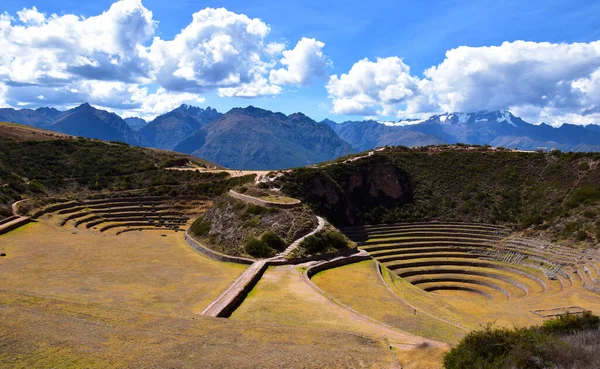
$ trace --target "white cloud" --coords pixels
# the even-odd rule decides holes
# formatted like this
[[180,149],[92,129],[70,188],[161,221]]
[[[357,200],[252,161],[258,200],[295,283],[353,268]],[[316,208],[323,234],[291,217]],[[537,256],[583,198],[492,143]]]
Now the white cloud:
[[39,12],[35,6],[30,9],[25,8],[17,12],[19,19],[22,23],[29,24],[42,24],[45,20],[45,14]]
[[282,90],[280,86],[269,83],[266,78],[258,75],[257,79],[249,83],[244,84],[234,87],[223,88],[219,88],[218,92],[220,97],[236,97],[249,98],[258,96],[271,95],[275,95],[279,94]]
[[153,36],[156,23],[152,18],[152,12],[143,7],[139,0],[124,0],[115,3],[105,12],[97,16],[85,18],[69,14],[60,16],[53,14],[47,18],[35,8],[23,10],[17,13],[22,24],[16,23],[7,15],[0,17],[0,79],[6,81],[17,83],[29,83],[45,85],[54,84],[67,84],[76,78],[106,80],[139,81],[148,77],[149,64],[142,51],[142,43]]
[[347,74],[331,76],[326,88],[333,101],[333,111],[338,114],[379,115],[387,115],[394,110],[396,105],[401,103],[414,96],[418,88],[419,79],[410,75],[410,69],[399,57],[390,57],[386,58],[378,58],[374,63],[366,58],[355,63]]
[[[223,97],[253,97],[279,94],[287,80],[277,84],[269,81],[269,72],[281,62],[292,73],[303,73],[297,80],[291,80],[290,84],[306,84],[310,77],[308,71],[297,67],[292,59],[298,47],[288,52],[291,57],[280,59],[286,43],[268,41],[270,27],[262,20],[222,9],[207,8],[194,13],[192,21],[173,38],[168,40],[154,37],[159,23],[153,19],[153,13],[143,6],[141,0],[120,0],[111,5],[109,9],[99,15],[86,18],[72,14],[48,15],[34,7],[17,11],[17,19],[4,12],[0,16],[0,103],[11,106],[38,106],[42,105],[71,106],[85,101],[113,109],[125,109],[152,114],[163,111],[163,106],[178,106],[182,101],[197,102],[205,100],[197,94],[216,90]],[[310,40],[318,49],[314,54],[324,59],[321,42],[311,39],[303,39],[298,45]],[[322,73],[317,64],[307,66],[317,74]],[[167,99],[174,99],[172,104],[167,103]],[[141,95],[145,100],[135,98]]]
[[305,86],[312,82],[315,77],[320,77],[325,75],[326,68],[329,62],[322,50],[325,44],[313,38],[302,38],[292,50],[282,51],[283,57],[280,62],[285,68],[270,71],[270,81],[275,84],[288,84],[300,86]]
[[[263,59],[267,51],[264,41],[270,31],[269,26],[258,18],[251,19],[245,15],[231,12],[223,8],[217,9],[206,8],[193,15],[193,21],[172,40],[155,39],[149,49],[149,55],[156,69],[156,78],[158,83],[169,90],[202,92],[210,89],[239,87],[255,81],[275,64],[269,59]],[[271,46],[270,52],[277,46]]]
[[[426,70],[422,79],[410,75],[408,67],[397,58],[378,59],[376,63],[365,60],[358,61],[346,75],[331,77],[327,87],[335,113],[394,115],[401,117],[421,117],[428,114],[443,111],[449,112],[506,109],[523,113],[523,117],[532,122],[545,122],[555,124],[566,122],[581,124],[599,122],[600,110],[600,41],[588,43],[558,44],[517,41],[489,47],[469,47],[463,46],[447,51],[443,62]],[[389,77],[382,81],[381,74]]]
[[506,42],[499,46],[483,47],[460,47],[447,52],[445,60],[439,65],[425,70],[425,75],[431,82],[431,93],[443,111],[470,111],[480,109],[498,109],[528,105],[544,108],[556,108],[574,113],[583,111],[598,102],[600,59],[600,41],[589,43],[558,44],[517,41],[512,43]]

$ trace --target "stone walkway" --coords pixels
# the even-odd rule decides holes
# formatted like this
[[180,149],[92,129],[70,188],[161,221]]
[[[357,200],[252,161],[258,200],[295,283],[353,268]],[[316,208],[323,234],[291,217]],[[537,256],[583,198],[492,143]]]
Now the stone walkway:
[[306,238],[322,230],[325,224],[325,220],[318,216],[318,226],[310,233],[296,240],[285,250],[274,257],[269,259],[260,260],[255,262],[247,269],[214,301],[205,309],[200,314],[215,317],[228,317],[243,301],[247,295],[260,279],[265,271],[271,263],[280,263],[286,260],[286,257]]
[[295,241],[288,247],[282,252],[278,254],[269,260],[277,261],[281,261],[285,260],[290,253],[299,246],[304,239],[317,233],[323,229],[325,225],[325,220],[321,217],[317,216],[318,221],[318,225],[313,231],[306,235],[300,238]]

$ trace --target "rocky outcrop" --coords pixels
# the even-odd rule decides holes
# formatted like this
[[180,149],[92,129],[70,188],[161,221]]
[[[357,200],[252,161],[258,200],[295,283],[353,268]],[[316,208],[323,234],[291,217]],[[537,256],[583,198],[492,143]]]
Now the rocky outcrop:
[[413,188],[409,176],[384,157],[376,154],[344,165],[325,167],[321,169],[311,169],[310,174],[305,170],[294,171],[286,176],[282,191],[311,205],[317,213],[327,218],[331,223],[340,225],[357,224],[359,215],[369,211],[378,211],[378,208],[390,208],[405,203],[410,203],[413,198]]

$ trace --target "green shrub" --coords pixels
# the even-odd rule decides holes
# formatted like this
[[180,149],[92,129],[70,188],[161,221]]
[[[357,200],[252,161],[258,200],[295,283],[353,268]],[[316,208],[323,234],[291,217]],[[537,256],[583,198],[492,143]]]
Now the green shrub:
[[45,187],[38,181],[34,179],[29,182],[28,187],[29,191],[33,192],[34,193],[45,193]]
[[600,190],[594,187],[590,186],[586,186],[574,190],[565,203],[567,207],[571,208],[575,208],[581,204],[593,204],[600,200]]
[[261,221],[259,216],[255,216],[251,218],[244,221],[242,225],[243,225],[244,228],[251,228],[255,227],[259,225]]
[[238,191],[241,194],[243,194],[247,192],[248,190],[249,189],[245,186],[243,186],[239,188]]
[[286,244],[284,240],[278,235],[273,232],[269,231],[267,232],[266,232],[261,236],[261,240],[267,244],[267,245],[273,249],[278,250],[283,250],[286,246]]
[[211,222],[208,220],[203,217],[205,216],[201,216],[194,221],[190,227],[190,232],[194,235],[201,237],[202,237],[206,235],[210,232],[211,228]]
[[268,211],[269,210],[265,207],[259,205],[249,204],[242,215],[242,219],[246,219],[251,217],[257,215],[259,216]]
[[347,240],[339,232],[333,231],[322,231],[304,239],[300,246],[307,250],[311,254],[321,253],[331,247],[337,250],[341,250],[347,248],[348,246]]
[[584,241],[588,239],[589,238],[587,232],[586,232],[583,230],[579,230],[575,235],[575,237],[577,241]]
[[246,243],[244,247],[246,253],[254,257],[261,258],[265,258],[270,257],[275,255],[275,250],[269,246],[266,242],[253,237],[249,239]]
[[560,337],[577,332],[597,332],[600,325],[600,318],[588,312],[581,315],[567,315],[547,321],[540,327],[518,328],[511,329],[498,327],[489,324],[482,330],[472,332],[462,339],[460,343],[444,356],[444,368],[449,369],[478,368],[493,369],[513,368],[518,369],[566,367],[572,363],[574,354],[581,356],[580,348],[571,346]]
[[542,330],[548,333],[565,335],[573,333],[577,331],[591,330],[600,328],[600,317],[595,315],[588,311],[587,311],[580,315],[570,314],[559,316],[558,318],[545,321],[542,326]]
[[597,216],[597,212],[594,210],[588,210],[590,209],[583,211],[583,216],[587,218],[588,219],[592,219],[596,217]]
[[482,368],[490,369],[513,368],[521,368],[525,369],[536,368],[546,368],[551,361],[552,353],[561,343],[559,339],[549,334],[540,333],[534,328],[517,328],[511,329],[494,327],[490,324],[482,330],[469,333],[459,344],[444,356],[444,368],[449,369]]

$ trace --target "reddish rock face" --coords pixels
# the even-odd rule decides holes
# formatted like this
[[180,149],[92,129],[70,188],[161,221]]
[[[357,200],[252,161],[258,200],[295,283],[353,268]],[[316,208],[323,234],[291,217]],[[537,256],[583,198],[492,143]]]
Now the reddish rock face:
[[354,224],[362,220],[357,218],[357,214],[362,214],[371,209],[396,207],[412,202],[413,196],[412,188],[409,177],[392,162],[381,157],[376,160],[369,158],[362,159],[346,165],[333,168],[314,169],[308,181],[303,182],[302,178],[295,178],[293,173],[288,179],[294,190],[293,195],[300,198],[311,204],[319,214],[325,215],[329,221],[339,225]]

